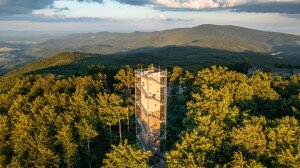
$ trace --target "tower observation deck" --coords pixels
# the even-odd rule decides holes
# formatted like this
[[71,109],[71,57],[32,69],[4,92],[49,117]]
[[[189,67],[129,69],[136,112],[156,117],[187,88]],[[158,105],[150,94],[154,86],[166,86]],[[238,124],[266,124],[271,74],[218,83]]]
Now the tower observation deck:
[[145,70],[141,69],[135,71],[135,104],[136,130],[136,134],[137,142],[142,146],[144,150],[149,150],[157,154],[161,154],[165,153],[166,143],[166,128],[167,106],[167,71],[153,70]]

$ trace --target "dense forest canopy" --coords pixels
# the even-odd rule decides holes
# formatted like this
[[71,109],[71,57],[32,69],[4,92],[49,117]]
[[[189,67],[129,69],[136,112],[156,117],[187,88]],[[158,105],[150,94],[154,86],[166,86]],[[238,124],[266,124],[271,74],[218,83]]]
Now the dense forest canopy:
[[166,156],[169,167],[238,167],[300,167],[300,144],[299,140],[300,132],[299,122],[300,96],[300,77],[294,76],[286,80],[279,76],[274,76],[259,72],[249,78],[244,74],[233,72],[221,67],[213,67],[210,69],[205,69],[197,73],[194,79],[194,86],[192,96],[193,100],[187,103],[187,111],[186,116],[183,121],[185,126],[185,130],[181,135],[180,141],[177,142],[174,148],[169,151]]
[[[51,74],[29,74],[19,76],[10,82],[5,81],[5,85],[0,85],[0,162],[3,167],[134,167],[148,167],[152,166],[148,159],[154,154],[148,151],[142,151],[135,141],[134,110],[134,76],[133,69],[127,65],[116,71],[108,71],[103,67],[95,69],[87,74],[81,75],[66,76]],[[250,77],[238,72],[228,70],[228,68],[213,66],[194,73],[175,66],[169,74],[169,85],[167,139],[167,152],[165,156],[167,167],[300,167],[300,76],[292,76],[286,79],[282,77],[260,72]]]

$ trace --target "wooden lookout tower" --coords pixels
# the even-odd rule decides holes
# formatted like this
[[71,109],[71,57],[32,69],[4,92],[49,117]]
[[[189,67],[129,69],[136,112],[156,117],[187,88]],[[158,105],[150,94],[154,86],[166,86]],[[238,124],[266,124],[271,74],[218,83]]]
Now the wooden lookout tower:
[[167,106],[167,71],[163,71],[155,69],[151,70],[145,70],[141,69],[135,71],[135,102],[136,130],[136,135],[138,143],[142,146],[144,150],[149,150],[155,153],[160,155],[165,153],[166,143],[166,128]]

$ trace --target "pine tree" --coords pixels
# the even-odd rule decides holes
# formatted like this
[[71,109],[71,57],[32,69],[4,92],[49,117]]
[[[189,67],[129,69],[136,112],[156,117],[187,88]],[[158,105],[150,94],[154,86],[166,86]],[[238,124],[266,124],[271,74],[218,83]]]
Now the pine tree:
[[114,84],[115,90],[120,92],[122,93],[122,97],[127,108],[128,113],[126,114],[127,124],[128,133],[130,133],[130,121],[129,116],[133,114],[134,110],[134,103],[133,96],[132,92],[134,88],[134,84],[135,80],[133,69],[129,66],[127,65],[119,71],[114,78],[119,82],[116,84]]
[[110,139],[111,137],[111,126],[114,125],[118,124],[119,128],[119,136],[120,142],[122,139],[122,128],[121,121],[124,119],[126,119],[126,114],[128,113],[128,109],[127,108],[122,106],[123,102],[121,98],[115,94],[111,94],[103,93],[105,94],[100,94],[97,96],[98,108],[98,112],[100,121],[104,124],[109,126],[110,128]]
[[112,145],[112,151],[106,154],[106,157],[103,162],[104,162],[104,168],[122,167],[131,168],[146,168],[150,166],[147,163],[148,159],[153,155],[150,151],[145,152],[130,145],[129,145],[127,140],[124,140],[124,142],[120,142],[119,146]]
[[6,116],[0,115],[0,166],[3,167],[4,167],[6,158],[5,151],[6,148],[8,143],[7,143],[9,131],[8,122],[8,120]]
[[63,154],[65,164],[66,164],[68,168],[76,167],[77,163],[77,159],[76,158],[78,154],[78,146],[74,140],[72,136],[72,131],[69,125],[64,125],[58,132],[56,136],[56,137],[58,141],[62,146],[64,155]]
[[97,131],[95,129],[92,124],[88,123],[88,121],[84,119],[83,119],[78,123],[77,122],[76,127],[81,141],[86,142],[86,146],[88,158],[88,167],[90,168],[92,167],[91,162],[91,153],[90,144],[92,139],[98,135]]

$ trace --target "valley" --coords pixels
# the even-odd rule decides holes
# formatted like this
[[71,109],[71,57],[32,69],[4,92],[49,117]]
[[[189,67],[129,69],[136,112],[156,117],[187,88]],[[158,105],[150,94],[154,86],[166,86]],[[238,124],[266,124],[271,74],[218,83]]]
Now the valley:
[[2,75],[11,70],[19,67],[31,62],[32,61],[36,59],[36,58],[32,56],[28,53],[29,51],[29,47],[28,45],[20,44],[0,43],[0,75]]

